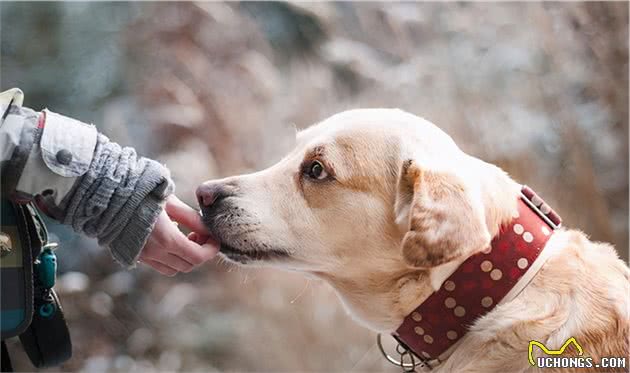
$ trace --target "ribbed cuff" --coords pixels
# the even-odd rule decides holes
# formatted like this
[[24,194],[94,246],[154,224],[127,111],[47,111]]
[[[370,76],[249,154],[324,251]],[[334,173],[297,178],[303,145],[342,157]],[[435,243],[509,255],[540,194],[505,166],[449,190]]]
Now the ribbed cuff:
[[[126,224],[107,245],[111,252],[114,259],[126,267],[131,268],[135,267],[139,255],[155,225],[158,218],[164,207],[165,200],[174,190],[174,185],[170,177],[170,172],[162,165],[152,160],[147,160],[147,166],[133,194],[124,206],[136,206],[132,214],[127,214],[125,207],[119,212],[120,218],[126,219]],[[134,196],[145,197],[139,201],[134,201]],[[106,239],[105,235],[99,238]]]
[[113,240],[108,246],[114,259],[122,265],[128,268],[134,268],[137,262],[137,259],[152,232],[158,217],[163,210],[164,200],[157,199],[154,195],[149,194],[141,203],[130,219],[128,224],[124,227],[116,239]]

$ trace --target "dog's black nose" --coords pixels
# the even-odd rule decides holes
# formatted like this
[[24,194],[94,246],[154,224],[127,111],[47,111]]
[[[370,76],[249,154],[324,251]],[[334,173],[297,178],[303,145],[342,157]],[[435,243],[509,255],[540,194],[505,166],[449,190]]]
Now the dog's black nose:
[[210,181],[202,184],[197,188],[196,193],[199,205],[202,207],[209,207],[221,200],[231,195],[232,196],[233,188],[225,183],[218,181]]

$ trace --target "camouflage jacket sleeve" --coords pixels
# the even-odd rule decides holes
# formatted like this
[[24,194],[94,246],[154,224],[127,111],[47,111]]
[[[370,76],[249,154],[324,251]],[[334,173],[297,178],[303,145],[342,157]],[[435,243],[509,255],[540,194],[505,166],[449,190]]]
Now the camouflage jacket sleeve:
[[44,212],[63,223],[71,226],[76,232],[97,238],[100,244],[109,248],[114,258],[125,266],[133,267],[163,207],[164,200],[174,189],[169,172],[164,166],[152,160],[138,156],[133,148],[120,146],[98,132],[95,127],[47,110],[36,112],[22,106],[23,95],[19,88],[0,93],[0,176],[3,195],[19,202],[33,199]]

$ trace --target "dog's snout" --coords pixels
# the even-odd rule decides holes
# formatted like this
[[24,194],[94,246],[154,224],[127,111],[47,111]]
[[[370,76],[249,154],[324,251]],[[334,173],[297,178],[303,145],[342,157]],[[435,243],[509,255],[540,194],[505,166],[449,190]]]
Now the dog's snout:
[[207,182],[202,184],[197,188],[196,193],[199,205],[202,207],[209,207],[216,203],[222,199],[227,197],[232,194],[232,188],[228,185],[224,183],[220,182]]

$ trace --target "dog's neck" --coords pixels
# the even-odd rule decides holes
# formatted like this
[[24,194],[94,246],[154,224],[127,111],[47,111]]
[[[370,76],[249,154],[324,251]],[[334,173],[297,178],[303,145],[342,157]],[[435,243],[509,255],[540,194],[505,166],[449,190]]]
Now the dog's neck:
[[[344,271],[337,275],[320,274],[320,276],[332,285],[352,317],[368,328],[381,333],[391,333],[403,322],[404,318],[436,290],[468,257],[464,257],[431,269],[416,269],[408,267],[400,258],[400,241],[392,240],[388,252],[392,253],[389,263],[380,261],[370,268],[351,268],[352,272]],[[493,237],[498,233],[501,225],[512,220],[517,210],[516,200],[520,192],[520,186],[494,165],[481,168],[488,171],[486,175],[479,175],[479,185],[481,194],[486,207],[485,215],[488,228]],[[356,279],[366,279],[361,282]]]
[[530,188],[524,185],[517,200],[518,211],[511,221],[503,225],[486,249],[466,259],[446,280],[442,285],[408,315],[394,333],[395,337],[417,355],[434,365],[446,360],[475,322],[489,313],[498,305],[509,303],[523,291],[542,267],[550,254],[545,248],[554,231],[561,225],[561,217]]
[[[504,171],[493,165],[484,162],[474,158],[473,161],[484,163],[484,167],[475,168],[478,170],[481,169],[484,174],[478,177],[483,203],[485,207],[485,212],[486,224],[491,237],[495,237],[499,233],[500,227],[512,220],[517,214],[517,199],[521,192],[521,185],[512,180]],[[430,269],[430,283],[433,290],[437,290],[452,273],[469,257],[477,253],[466,256],[434,268]]]

